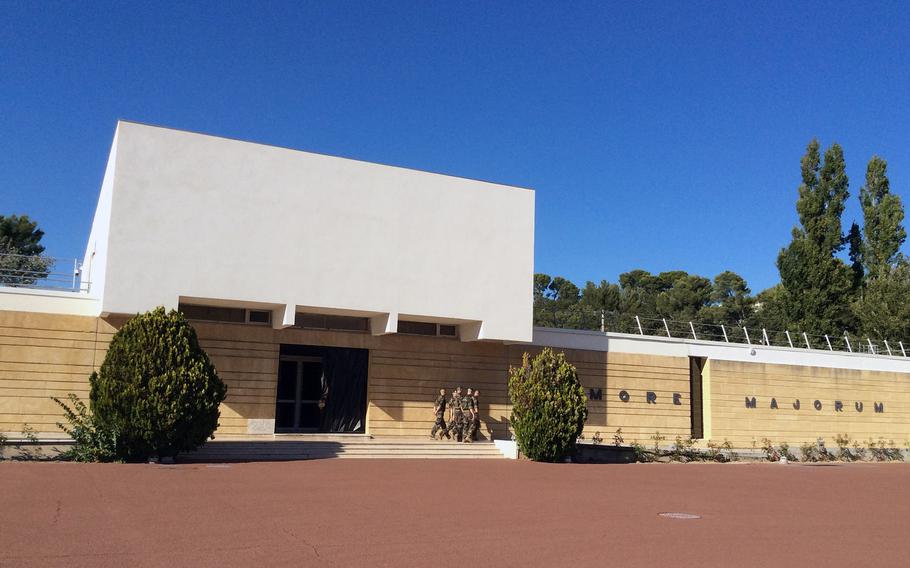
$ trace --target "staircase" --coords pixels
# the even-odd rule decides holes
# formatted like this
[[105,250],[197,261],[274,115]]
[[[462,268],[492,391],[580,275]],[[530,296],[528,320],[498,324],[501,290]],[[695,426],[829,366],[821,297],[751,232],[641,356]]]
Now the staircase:
[[387,438],[375,439],[367,436],[347,435],[332,436],[314,435],[279,436],[240,438],[219,438],[207,443],[197,451],[179,455],[178,461],[184,463],[239,461],[283,461],[334,458],[433,459],[504,459],[503,453],[491,442],[484,441],[465,444],[448,441],[434,441],[427,439],[401,439]]

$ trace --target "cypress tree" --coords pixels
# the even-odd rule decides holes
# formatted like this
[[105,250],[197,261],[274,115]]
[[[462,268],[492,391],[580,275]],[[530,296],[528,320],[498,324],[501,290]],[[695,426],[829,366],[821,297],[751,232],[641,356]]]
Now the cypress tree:
[[867,165],[866,184],[860,189],[860,200],[863,212],[865,237],[862,246],[862,259],[866,271],[870,278],[879,277],[892,268],[896,262],[900,247],[906,239],[906,232],[902,224],[904,217],[904,210],[899,196],[890,193],[890,186],[887,174],[887,161],[874,155]]
[[853,277],[853,286],[856,291],[860,290],[863,284],[865,275],[865,271],[863,263],[863,239],[862,232],[858,224],[854,222],[851,226],[850,230],[847,235],[846,240],[849,247],[849,256],[851,263],[851,270]]
[[791,244],[780,252],[777,263],[781,275],[783,312],[789,323],[808,333],[839,333],[852,325],[851,303],[853,291],[853,278],[850,268],[835,255],[842,250],[845,239],[842,233],[841,218],[848,195],[848,181],[842,148],[836,143],[826,150],[823,164],[820,158],[818,140],[812,139],[801,162],[802,181],[797,202],[800,226],[793,229]]

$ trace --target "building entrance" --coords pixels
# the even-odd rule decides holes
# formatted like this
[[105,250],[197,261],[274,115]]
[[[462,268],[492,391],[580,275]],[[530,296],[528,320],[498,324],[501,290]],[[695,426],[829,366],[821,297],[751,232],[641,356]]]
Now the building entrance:
[[276,432],[318,432],[321,425],[321,414],[325,404],[326,387],[323,369],[323,362],[320,357],[292,356],[282,356],[279,362],[279,370],[276,415]]
[[360,349],[291,345],[281,345],[277,386],[275,432],[280,433],[331,432],[365,432],[368,350]]

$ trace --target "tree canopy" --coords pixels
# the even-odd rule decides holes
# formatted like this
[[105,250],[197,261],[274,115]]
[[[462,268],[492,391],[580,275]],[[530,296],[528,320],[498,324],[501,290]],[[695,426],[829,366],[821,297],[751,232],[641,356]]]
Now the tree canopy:
[[902,200],[890,191],[886,160],[874,155],[868,162],[865,183],[858,194],[863,213],[862,226],[854,221],[844,235],[842,218],[850,191],[843,148],[835,142],[822,153],[819,141],[813,138],[800,161],[801,182],[797,189],[796,209],[800,223],[792,230],[790,243],[780,251],[777,261],[781,282],[754,295],[743,277],[728,269],[710,278],[680,270],[657,273],[638,268],[619,275],[617,283],[587,281],[582,288],[563,277],[537,273],[534,278],[534,324],[543,326],[637,332],[639,322],[646,333],[663,333],[663,320],[728,326],[732,335],[745,327],[775,331],[806,332],[812,335],[862,334],[871,338],[910,341],[910,262],[900,251],[907,238]]
[[37,223],[26,216],[11,215],[7,216],[0,215],[0,284],[19,286],[27,286],[35,283],[48,275],[52,260],[42,256],[45,248],[40,242],[44,234],[38,227]]

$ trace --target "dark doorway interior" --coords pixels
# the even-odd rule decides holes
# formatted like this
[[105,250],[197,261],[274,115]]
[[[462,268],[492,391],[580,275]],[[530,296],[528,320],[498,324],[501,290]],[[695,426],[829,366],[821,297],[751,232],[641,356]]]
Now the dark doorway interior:
[[368,360],[368,350],[360,349],[290,345],[281,345],[276,406],[276,433],[295,432],[360,433],[365,432],[365,425]]
[[707,359],[703,357],[690,357],[690,401],[691,423],[691,437],[697,439],[704,439],[703,414],[703,372]]

